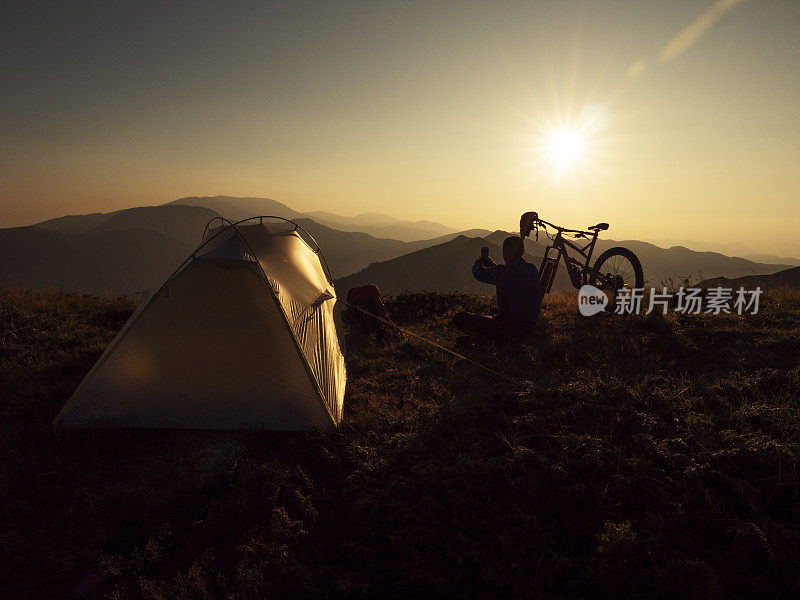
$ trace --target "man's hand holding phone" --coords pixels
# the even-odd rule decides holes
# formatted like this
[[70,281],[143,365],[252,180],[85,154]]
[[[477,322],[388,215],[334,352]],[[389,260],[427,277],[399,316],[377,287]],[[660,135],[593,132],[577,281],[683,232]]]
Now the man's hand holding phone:
[[478,266],[478,265],[487,267],[491,266],[495,266],[494,262],[489,256],[489,247],[481,247],[481,256],[476,260],[475,265]]

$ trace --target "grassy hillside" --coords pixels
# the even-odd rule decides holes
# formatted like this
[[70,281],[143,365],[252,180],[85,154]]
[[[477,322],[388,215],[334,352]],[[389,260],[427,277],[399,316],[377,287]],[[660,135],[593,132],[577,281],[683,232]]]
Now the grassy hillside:
[[[474,347],[467,356],[521,382],[517,386],[406,338],[350,357],[345,421],[337,430],[297,434],[201,432],[54,432],[49,422],[133,308],[127,303],[87,297],[13,292],[0,294],[0,588],[10,597],[211,598],[421,597],[640,598],[792,598],[800,595],[800,406],[800,294],[770,292],[757,316],[578,317],[571,296],[549,297],[531,343],[519,348]],[[389,310],[400,324],[451,347],[457,334],[447,323],[455,310],[484,308],[486,300],[468,295],[414,294],[389,300]]]

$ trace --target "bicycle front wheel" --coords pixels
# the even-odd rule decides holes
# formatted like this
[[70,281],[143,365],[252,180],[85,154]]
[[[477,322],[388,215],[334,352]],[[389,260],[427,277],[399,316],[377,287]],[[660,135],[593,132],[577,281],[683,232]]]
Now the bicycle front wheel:
[[598,258],[594,265],[592,274],[590,278],[590,284],[595,286],[611,295],[612,299],[621,288],[643,288],[644,284],[643,269],[637,256],[627,248],[619,247],[613,247],[603,252]]

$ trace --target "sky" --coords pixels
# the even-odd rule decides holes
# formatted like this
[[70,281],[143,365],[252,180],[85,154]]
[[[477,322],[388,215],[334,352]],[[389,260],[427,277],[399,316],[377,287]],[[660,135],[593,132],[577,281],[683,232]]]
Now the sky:
[[6,2],[0,10],[0,226],[23,225],[56,216],[158,204],[191,195],[268,196],[300,210],[325,210],[346,215],[379,211],[409,220],[432,219],[452,226],[515,229],[522,211],[535,210],[549,221],[575,227],[609,221],[608,237],[619,239],[692,239],[716,242],[742,242],[767,250],[798,242],[800,199],[800,1],[712,0],[549,2],[370,2]]

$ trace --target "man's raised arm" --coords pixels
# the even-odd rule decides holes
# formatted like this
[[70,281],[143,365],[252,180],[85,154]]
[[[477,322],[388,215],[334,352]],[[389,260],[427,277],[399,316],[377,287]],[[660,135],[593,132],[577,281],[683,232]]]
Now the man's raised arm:
[[486,265],[480,257],[476,261],[472,268],[472,272],[475,279],[483,283],[497,285],[499,281],[503,268],[501,265],[496,265],[492,261],[490,265]]

